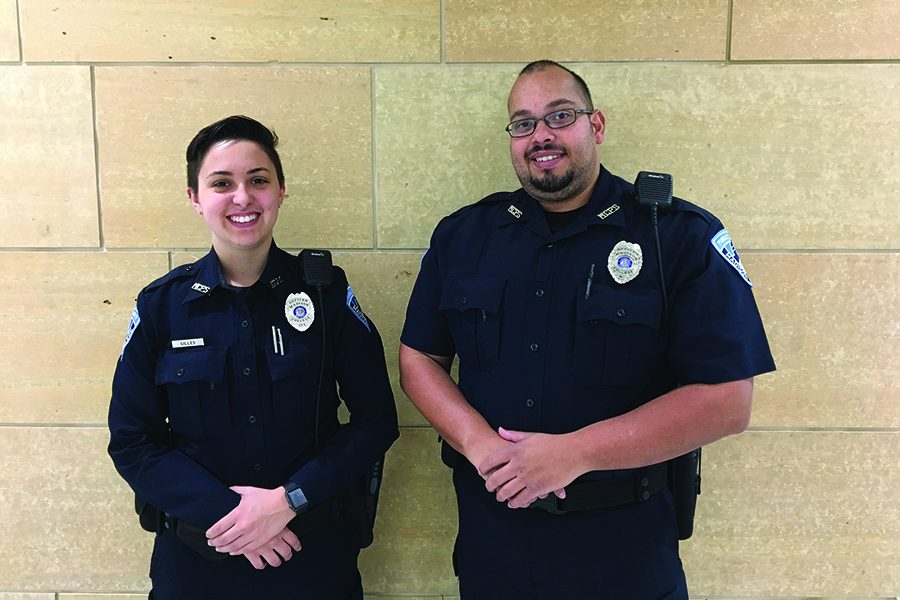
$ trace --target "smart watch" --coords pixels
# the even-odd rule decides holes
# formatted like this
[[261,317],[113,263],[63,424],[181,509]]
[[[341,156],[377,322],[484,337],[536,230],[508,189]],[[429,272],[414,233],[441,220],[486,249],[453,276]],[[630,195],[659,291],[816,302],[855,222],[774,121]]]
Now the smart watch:
[[286,500],[290,508],[297,514],[301,514],[307,511],[309,503],[305,495],[298,485],[292,481],[289,481],[284,484]]

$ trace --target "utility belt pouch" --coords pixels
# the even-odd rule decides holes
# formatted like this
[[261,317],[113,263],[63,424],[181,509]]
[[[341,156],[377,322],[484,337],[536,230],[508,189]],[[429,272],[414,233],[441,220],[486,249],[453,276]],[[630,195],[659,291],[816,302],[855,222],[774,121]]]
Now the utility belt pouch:
[[177,519],[165,518],[165,525],[168,529],[174,527],[174,532],[177,538],[186,546],[205,559],[212,561],[223,561],[231,555],[219,552],[209,545],[206,535],[206,530],[187,522]]
[[691,538],[698,496],[701,490],[700,486],[701,476],[700,472],[701,456],[701,449],[699,448],[669,461],[669,485],[673,498],[679,537],[680,541]]
[[383,475],[384,457],[381,457],[371,465],[366,475],[361,479],[360,484],[352,486],[350,490],[345,494],[344,502],[347,515],[358,532],[362,549],[370,546],[374,539],[374,530],[377,513],[377,507]]
[[139,518],[140,526],[146,531],[153,533],[157,533],[162,530],[163,522],[163,513],[147,502],[135,496],[134,502],[135,506],[135,510]]
[[135,510],[139,517],[141,528],[149,532],[159,534],[164,530],[171,530],[182,543],[207,560],[218,561],[223,560],[230,555],[218,552],[207,543],[206,530],[186,522],[170,517],[149,503],[135,496]]
[[438,436],[438,440],[441,445],[441,450],[440,454],[443,464],[452,469],[456,468],[459,465],[462,458],[461,454],[454,449],[440,436]]

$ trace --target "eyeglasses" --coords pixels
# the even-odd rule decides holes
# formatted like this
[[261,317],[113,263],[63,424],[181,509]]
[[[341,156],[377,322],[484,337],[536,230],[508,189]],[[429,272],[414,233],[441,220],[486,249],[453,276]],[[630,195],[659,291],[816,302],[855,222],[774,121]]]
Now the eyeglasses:
[[524,119],[513,121],[507,125],[505,129],[512,138],[525,137],[531,135],[534,131],[537,125],[538,121],[543,121],[550,129],[558,129],[566,127],[574,123],[579,114],[590,114],[595,111],[584,109],[562,109],[547,114],[541,117]]

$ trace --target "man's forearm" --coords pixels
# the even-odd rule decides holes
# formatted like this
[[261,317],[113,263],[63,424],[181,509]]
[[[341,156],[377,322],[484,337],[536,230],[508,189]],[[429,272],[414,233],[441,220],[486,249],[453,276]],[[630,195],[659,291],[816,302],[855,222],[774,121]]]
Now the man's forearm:
[[661,462],[681,455],[726,436],[743,431],[749,422],[752,396],[752,379],[712,385],[693,384],[676,389],[623,415],[587,426],[570,434],[570,446],[577,450],[584,462],[585,471],[633,468]]
[[449,374],[451,358],[428,355],[401,344],[400,349],[400,380],[403,390],[417,408],[448,443],[475,465],[494,449],[506,443],[493,431],[485,420],[466,400]]

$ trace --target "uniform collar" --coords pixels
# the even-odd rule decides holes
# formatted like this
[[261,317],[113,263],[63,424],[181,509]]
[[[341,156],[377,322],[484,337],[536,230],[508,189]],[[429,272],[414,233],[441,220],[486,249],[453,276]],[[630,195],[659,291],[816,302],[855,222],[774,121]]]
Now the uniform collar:
[[[289,254],[279,249],[273,240],[270,247],[265,268],[255,286],[260,286],[278,297],[287,295],[287,290],[297,285],[299,278],[298,267]],[[216,289],[225,287],[222,278],[221,262],[213,248],[204,257],[192,264],[180,267],[186,273],[194,272],[194,276],[184,298],[185,303],[210,296]]]
[[[588,203],[574,222],[556,234],[552,235],[553,238],[563,238],[585,230],[588,226],[605,225],[622,228],[626,226],[622,194],[618,188],[616,178],[601,166],[599,176]],[[520,224],[525,226],[542,237],[550,238],[551,234],[544,215],[544,211],[539,202],[521,188],[509,196],[509,200],[501,204],[502,211],[499,218],[498,227]]]

